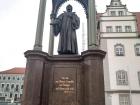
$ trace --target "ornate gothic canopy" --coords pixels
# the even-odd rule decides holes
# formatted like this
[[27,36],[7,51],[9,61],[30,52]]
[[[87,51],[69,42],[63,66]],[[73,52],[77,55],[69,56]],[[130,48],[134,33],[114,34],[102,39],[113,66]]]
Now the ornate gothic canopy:
[[[70,0],[52,0],[52,16],[55,17],[56,16],[61,5],[66,2]],[[85,10],[86,16],[88,12],[87,13],[88,9],[88,0],[74,0],[80,3],[83,7]]]

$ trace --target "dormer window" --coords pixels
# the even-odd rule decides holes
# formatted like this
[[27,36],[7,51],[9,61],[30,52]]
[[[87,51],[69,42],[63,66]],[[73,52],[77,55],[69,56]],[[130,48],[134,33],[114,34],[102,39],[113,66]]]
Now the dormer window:
[[113,32],[112,27],[113,26],[107,26],[106,28],[106,32]]
[[122,26],[116,26],[116,32],[122,32]]
[[125,32],[132,32],[131,26],[125,26]]
[[115,3],[115,7],[116,6],[119,4]]
[[121,16],[125,15],[124,14],[123,11],[118,11],[118,15]]
[[116,11],[110,11],[110,15],[112,16],[116,16]]

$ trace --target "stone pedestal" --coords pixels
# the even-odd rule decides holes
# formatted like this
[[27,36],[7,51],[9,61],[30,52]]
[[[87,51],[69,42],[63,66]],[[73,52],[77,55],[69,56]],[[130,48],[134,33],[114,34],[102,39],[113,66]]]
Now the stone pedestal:
[[88,50],[84,52],[83,51],[81,55],[62,55],[50,56],[46,53],[39,51],[33,51],[35,50],[24,52],[27,59],[27,64],[26,68],[25,77],[24,88],[22,105],[105,105],[104,85],[103,68],[103,59],[105,55],[105,52],[100,50]]
[[84,59],[83,61],[84,71],[84,87],[85,91],[83,92],[85,92],[84,96],[85,104],[83,105],[105,105],[104,85],[104,81],[103,66],[103,59],[105,55],[105,52],[104,52],[100,50],[90,50],[83,52],[82,55]]

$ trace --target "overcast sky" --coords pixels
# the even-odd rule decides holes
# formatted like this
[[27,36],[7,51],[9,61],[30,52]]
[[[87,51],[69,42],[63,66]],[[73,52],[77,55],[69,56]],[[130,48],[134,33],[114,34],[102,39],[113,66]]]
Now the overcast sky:
[[[0,71],[10,69],[14,67],[25,67],[26,63],[26,58],[25,60],[24,53],[25,51],[33,49],[35,37],[37,20],[39,4],[39,0],[0,0],[0,49],[1,47],[0,54]],[[49,28],[49,18],[51,11],[51,0],[47,0],[46,15],[45,19],[44,32],[43,47],[43,51],[47,52],[48,48]],[[127,5],[128,10],[131,12],[139,12],[140,10],[140,0],[122,0],[122,3]],[[72,1],[74,0],[71,0],[67,3],[72,3],[74,6],[74,11],[80,16],[82,20],[81,19],[82,22],[85,21],[85,16],[84,11],[81,5],[76,2]],[[96,0],[96,7],[98,12],[105,12],[106,8],[107,7],[105,6],[110,4],[110,0]],[[64,4],[60,9],[59,13],[63,13],[61,12],[64,11],[66,4]],[[77,33],[77,34],[81,32],[81,29],[79,29]],[[55,46],[55,49],[57,49],[57,46]],[[57,43],[57,41],[54,42]],[[80,43],[82,42],[77,42]]]

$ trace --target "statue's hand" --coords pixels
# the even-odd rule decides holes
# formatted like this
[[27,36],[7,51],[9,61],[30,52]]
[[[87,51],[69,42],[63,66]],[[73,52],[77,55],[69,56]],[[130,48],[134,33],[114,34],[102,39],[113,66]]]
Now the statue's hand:
[[59,24],[59,20],[57,19],[55,19],[54,22],[51,23],[51,25],[54,25]]

